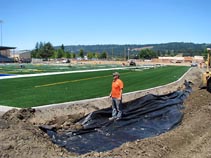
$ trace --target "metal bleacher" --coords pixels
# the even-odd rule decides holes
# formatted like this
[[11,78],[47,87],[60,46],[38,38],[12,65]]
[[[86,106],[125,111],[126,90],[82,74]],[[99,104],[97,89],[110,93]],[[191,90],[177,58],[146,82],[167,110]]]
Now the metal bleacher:
[[8,57],[4,55],[2,55],[1,51],[10,50],[10,49],[14,49],[17,47],[12,47],[0,46],[0,63],[10,63],[14,62],[14,59]]

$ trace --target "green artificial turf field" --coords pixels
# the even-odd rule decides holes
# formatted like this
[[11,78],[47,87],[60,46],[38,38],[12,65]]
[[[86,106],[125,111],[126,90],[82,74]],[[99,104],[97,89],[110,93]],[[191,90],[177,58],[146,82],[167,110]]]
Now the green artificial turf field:
[[[0,101],[0,105],[4,105],[24,108],[44,105],[56,103],[60,103],[91,98],[101,97],[104,96],[108,96],[110,92],[112,79],[112,74],[114,70],[110,71],[87,72],[79,73],[75,73],[58,75],[54,75],[34,77],[19,78],[9,79],[0,80],[0,90],[1,94]],[[125,70],[119,70],[120,74],[125,86],[123,93],[130,92],[150,88],[166,84],[175,81],[181,77],[189,68],[184,66],[167,66],[165,67],[155,68],[141,71]]]

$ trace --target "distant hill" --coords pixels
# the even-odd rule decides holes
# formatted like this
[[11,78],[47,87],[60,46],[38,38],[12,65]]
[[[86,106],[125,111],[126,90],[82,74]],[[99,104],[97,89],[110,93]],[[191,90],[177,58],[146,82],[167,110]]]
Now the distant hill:
[[[141,45],[133,44],[119,45],[115,44],[97,45],[68,45],[64,46],[65,50],[66,51],[70,52],[75,53],[77,54],[82,48],[85,53],[91,52],[98,53],[106,52],[109,56],[123,56],[127,55],[129,49],[131,55],[135,55],[139,53],[142,49],[151,49],[156,52],[159,56],[163,56],[166,54],[176,55],[181,53],[185,56],[203,55],[202,54],[206,48],[211,47],[211,44],[204,44],[206,43],[200,44],[191,43],[179,42],[171,42],[171,43],[151,44],[147,44]],[[57,46],[56,49],[60,48],[60,46]]]

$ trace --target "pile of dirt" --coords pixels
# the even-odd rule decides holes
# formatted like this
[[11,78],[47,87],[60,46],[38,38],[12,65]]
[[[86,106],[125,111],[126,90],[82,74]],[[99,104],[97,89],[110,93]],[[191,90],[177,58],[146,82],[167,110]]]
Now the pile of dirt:
[[[165,158],[190,158],[194,157],[201,158],[211,158],[211,150],[210,146],[211,142],[211,94],[204,89],[200,90],[198,87],[200,83],[200,69],[196,68],[189,78],[194,84],[193,87],[193,91],[185,102],[184,117],[180,126],[168,132],[155,137],[143,139],[125,143],[119,147],[107,152],[93,152],[82,155],[80,157],[131,157],[156,158],[160,157]],[[102,104],[92,105],[86,105],[88,104],[71,106],[58,110],[54,109],[50,111],[43,111],[31,109],[11,110],[0,117],[0,157],[32,158],[37,157],[47,158],[52,157],[79,157],[79,155],[74,153],[67,152],[64,148],[59,147],[51,142],[48,136],[38,127],[41,125],[50,125],[58,131],[61,129],[78,129],[82,126],[76,124],[77,120],[84,116],[88,113],[103,108],[104,106],[104,101]]]
[[32,109],[24,109],[20,110],[12,110],[4,114],[0,119],[0,157],[4,158],[10,157],[25,158],[30,157],[34,158],[41,157],[57,157],[65,155],[71,155],[66,150],[55,145],[51,142],[46,134],[40,130],[40,128],[36,125],[29,122],[28,119],[33,116],[35,111]]

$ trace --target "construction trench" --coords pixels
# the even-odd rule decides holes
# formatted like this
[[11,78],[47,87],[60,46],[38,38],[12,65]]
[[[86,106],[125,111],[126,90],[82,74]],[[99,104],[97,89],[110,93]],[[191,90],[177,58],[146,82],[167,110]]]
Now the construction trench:
[[39,127],[46,132],[54,143],[62,147],[64,147],[69,151],[81,154],[84,154],[93,151],[102,152],[113,149],[120,146],[124,143],[135,140],[155,136],[168,131],[175,127],[181,122],[183,115],[181,111],[183,108],[183,101],[187,98],[191,91],[190,83],[186,81],[184,84],[186,88],[181,91],[177,91],[164,95],[155,95],[149,94],[145,96],[129,102],[123,104],[123,117],[119,120],[108,120],[111,115],[112,111],[111,107],[92,112],[79,120],[75,124],[81,125],[81,129],[73,130],[68,129],[64,130],[60,130],[60,134],[56,132],[56,131],[53,127],[44,125]]
[[[170,84],[153,88],[147,90],[129,93],[124,95],[131,99],[132,97],[137,98],[123,103],[123,112],[124,114],[122,119],[117,121],[111,121],[107,118],[111,117],[111,105],[107,108],[100,109],[87,114],[74,122],[77,128],[69,128],[63,129],[61,127],[57,133],[58,128],[53,125],[41,125],[40,128],[41,129],[48,134],[53,143],[65,148],[69,151],[80,154],[84,154],[92,151],[101,152],[108,151],[120,146],[124,143],[135,140],[155,136],[168,131],[178,126],[181,121],[183,117],[182,109],[184,108],[183,104],[184,100],[188,97],[191,92],[191,86],[192,82],[187,80],[188,78],[184,77],[189,73],[191,73],[191,69],[178,80]],[[82,101],[83,102],[95,102],[95,98],[90,100]],[[55,108],[56,104],[52,107]],[[65,107],[67,103],[63,105]],[[47,107],[43,107],[44,109]]]

